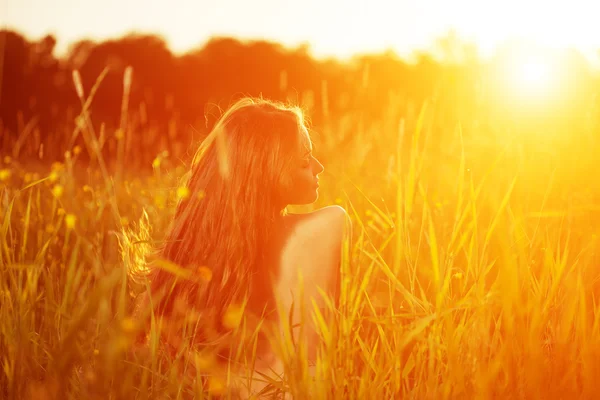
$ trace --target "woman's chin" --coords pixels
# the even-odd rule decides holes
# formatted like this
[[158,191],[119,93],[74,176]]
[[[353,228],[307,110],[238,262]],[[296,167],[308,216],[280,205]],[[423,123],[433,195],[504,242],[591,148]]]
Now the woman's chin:
[[294,191],[288,199],[287,204],[294,205],[308,205],[313,203],[317,201],[319,197],[319,185],[312,185],[309,187],[307,187],[302,190],[298,190]]
[[317,190],[316,190],[308,196],[297,199],[298,200],[291,203],[291,204],[300,205],[308,205],[313,203],[317,201],[319,196]]

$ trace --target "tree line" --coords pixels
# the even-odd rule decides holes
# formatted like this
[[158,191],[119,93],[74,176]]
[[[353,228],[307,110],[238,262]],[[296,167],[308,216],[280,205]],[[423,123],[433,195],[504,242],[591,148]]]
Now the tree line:
[[450,36],[437,41],[443,59],[433,57],[430,53],[419,53],[410,63],[391,52],[360,55],[345,63],[336,59],[314,59],[308,46],[290,48],[268,41],[244,41],[227,37],[214,37],[201,47],[176,56],[161,37],[149,34],[130,34],[117,39],[98,42],[85,39],[72,45],[66,56],[60,58],[55,55],[56,39],[50,35],[31,42],[16,31],[0,30],[0,42],[4,49],[0,97],[1,132],[6,139],[0,142],[5,147],[27,128],[36,134],[40,143],[50,140],[66,141],[72,133],[74,121],[82,107],[73,82],[73,71],[79,72],[86,95],[106,69],[106,74],[98,87],[89,110],[92,122],[102,124],[106,132],[114,132],[122,123],[122,102],[125,70],[131,66],[132,76],[128,102],[128,114],[134,115],[138,127],[151,126],[158,131],[171,134],[170,138],[187,139],[186,133],[180,129],[173,133],[173,124],[208,130],[219,114],[219,109],[225,108],[239,96],[262,96],[270,99],[295,102],[308,109],[312,123],[321,124],[329,118],[356,113],[364,120],[374,121],[385,116],[391,103],[405,111],[431,98],[442,104],[440,123],[452,124],[480,110],[476,105],[482,101],[481,64],[474,48]]

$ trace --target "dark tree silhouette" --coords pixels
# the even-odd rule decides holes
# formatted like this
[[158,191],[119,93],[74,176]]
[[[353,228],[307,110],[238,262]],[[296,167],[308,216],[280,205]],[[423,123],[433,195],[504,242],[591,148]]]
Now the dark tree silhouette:
[[[72,79],[73,70],[79,70],[87,96],[104,69],[108,71],[93,100],[90,112],[95,129],[103,132],[107,144],[103,151],[115,153],[114,133],[123,121],[127,122],[127,148],[150,160],[160,148],[182,153],[192,139],[197,140],[211,128],[220,111],[241,96],[263,96],[271,99],[294,102],[308,109],[313,125],[323,126],[337,120],[335,116],[354,115],[357,121],[398,120],[428,99],[438,103],[437,129],[447,129],[476,112],[483,123],[492,123],[493,114],[484,114],[482,105],[492,100],[482,97],[480,67],[476,50],[472,45],[461,43],[455,35],[450,34],[436,42],[441,61],[426,53],[416,54],[416,63],[403,60],[392,52],[358,55],[347,64],[334,59],[318,60],[313,58],[307,45],[292,49],[266,41],[245,41],[224,37],[213,38],[200,47],[176,57],[160,36],[133,33],[118,39],[98,43],[84,39],[72,45],[67,56],[61,60],[54,55],[56,39],[49,35],[31,43],[18,33],[4,30],[0,34],[4,57],[0,95],[1,145],[6,152],[26,129],[35,140],[24,154],[35,155],[39,146],[43,143],[50,154],[61,155],[73,134],[75,118],[81,107]],[[564,98],[557,102],[574,110],[581,105],[596,85],[580,56],[572,53],[564,70],[575,72]],[[123,77],[127,67],[132,67],[133,75],[126,120],[122,118]],[[340,133],[340,146],[349,138]],[[392,110],[387,104],[395,104]]]

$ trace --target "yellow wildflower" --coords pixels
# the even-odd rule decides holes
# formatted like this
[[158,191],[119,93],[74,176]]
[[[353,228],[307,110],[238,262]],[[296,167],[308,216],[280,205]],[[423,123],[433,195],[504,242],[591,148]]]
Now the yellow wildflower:
[[230,304],[227,309],[223,316],[222,321],[223,326],[228,329],[236,329],[240,324],[243,316],[244,308],[239,305],[234,304]]
[[54,182],[58,180],[59,176],[57,172],[56,171],[52,171],[49,176],[49,178],[50,182]]
[[61,185],[57,184],[52,189],[52,195],[53,193],[54,197],[59,198],[63,195],[64,191],[64,189]]
[[75,227],[76,221],[76,216],[72,214],[67,214],[65,217],[65,223],[67,227],[67,228],[72,229]]
[[10,178],[11,174],[11,171],[8,169],[1,169],[0,172],[0,181],[6,181]]
[[182,187],[178,187],[176,194],[178,199],[183,200],[188,198],[190,194],[190,189],[184,186],[180,186]]

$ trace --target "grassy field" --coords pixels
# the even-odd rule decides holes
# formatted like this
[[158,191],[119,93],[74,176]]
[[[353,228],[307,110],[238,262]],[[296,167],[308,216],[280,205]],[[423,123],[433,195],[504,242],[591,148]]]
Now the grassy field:
[[[418,104],[399,98],[386,100],[383,118],[368,120],[359,110],[331,118],[314,129],[318,155],[325,163],[321,196],[314,208],[334,203],[344,206],[353,220],[353,238],[344,251],[342,303],[331,324],[319,320],[324,345],[313,377],[309,376],[302,351],[290,352],[290,343],[282,341],[288,375],[274,386],[299,398],[417,398],[422,399],[471,398],[594,398],[600,388],[600,308],[596,305],[600,274],[600,179],[596,178],[600,145],[599,115],[593,104],[563,119],[510,120],[487,104],[453,119],[447,115],[448,104],[434,99]],[[139,267],[152,240],[160,240],[178,198],[190,195],[178,182],[187,169],[178,156],[155,148],[156,157],[146,172],[128,170],[128,164],[136,155],[131,139],[149,133],[126,129],[99,133],[84,112],[72,129],[79,136],[78,145],[61,145],[61,158],[34,162],[19,155],[30,146],[37,146],[32,138],[17,139],[19,150],[4,148],[0,169],[0,398],[11,399],[96,398],[227,398],[227,372],[219,374],[212,353],[206,349],[191,349],[185,342],[174,358],[158,346],[156,325],[150,333],[150,347],[143,352],[130,351],[141,324],[132,315],[133,296],[145,290],[145,282],[132,280],[128,271]],[[232,330],[243,335],[251,331],[233,310]],[[252,364],[252,350],[236,356],[242,363]],[[195,364],[194,374],[186,373],[186,361]]]

